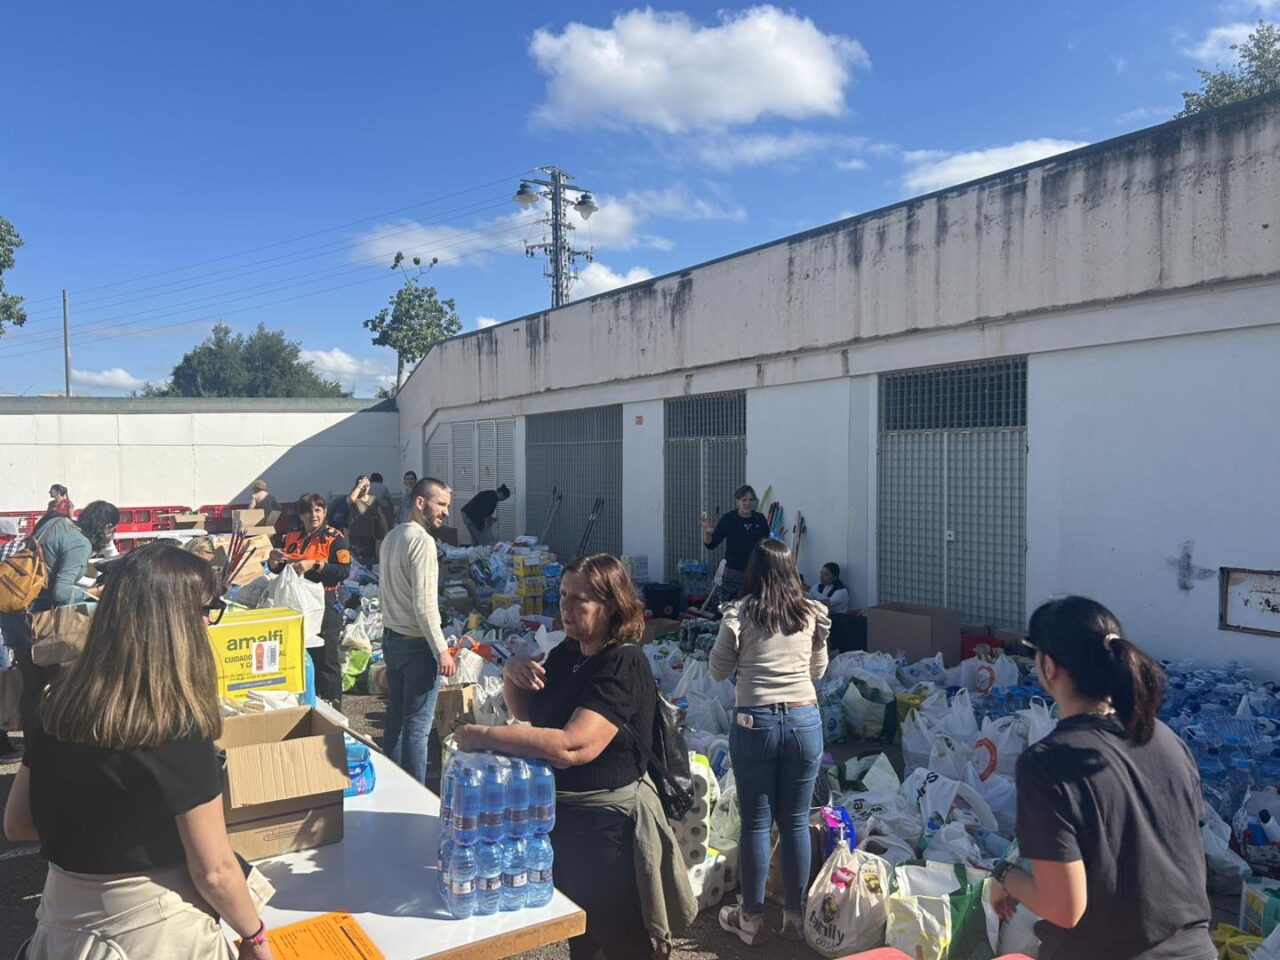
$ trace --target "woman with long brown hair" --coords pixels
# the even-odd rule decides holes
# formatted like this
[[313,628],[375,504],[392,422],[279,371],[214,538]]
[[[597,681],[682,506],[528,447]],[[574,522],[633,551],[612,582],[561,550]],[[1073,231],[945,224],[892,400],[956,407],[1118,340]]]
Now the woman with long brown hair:
[[[560,609],[567,639],[551,651],[544,664],[519,656],[504,664],[504,697],[512,716],[526,724],[495,727],[465,725],[454,734],[460,750],[490,750],[549,761],[556,770],[557,814],[552,834],[555,886],[581,906],[587,914],[587,933],[569,940],[571,960],[590,960],[599,950],[609,960],[646,960],[671,948],[671,920],[689,923],[697,912],[684,867],[647,768],[646,749],[651,749],[657,690],[648,662],[638,645],[644,630],[643,608],[630,577],[616,557],[600,553],[575,559],[562,572]],[[651,882],[638,884],[637,870]]]
[[50,865],[27,960],[151,958],[213,960],[230,955],[219,925],[220,917],[243,938],[239,957],[266,960],[271,956],[262,924],[227,836],[222,808],[222,774],[213,741],[222,733],[215,664],[206,628],[223,610],[217,580],[209,564],[175,546],[156,543],[126,555],[103,591],[81,658],[58,678],[39,706],[39,720],[28,732],[28,746],[4,811],[5,834],[12,841],[38,841]]
[[785,911],[780,935],[790,940],[803,940],[802,900],[809,876],[811,853],[808,832],[808,817],[823,748],[822,726],[813,680],[825,672],[830,619],[823,604],[807,598],[788,547],[778,540],[764,539],[755,546],[745,571],[741,600],[724,605],[722,622],[708,662],[712,680],[723,681],[736,671],[735,713],[729,743],[741,817],[739,864],[742,904],[721,908],[719,924],[751,946],[768,938],[763,923],[763,904],[770,853],[771,825],[778,823]]

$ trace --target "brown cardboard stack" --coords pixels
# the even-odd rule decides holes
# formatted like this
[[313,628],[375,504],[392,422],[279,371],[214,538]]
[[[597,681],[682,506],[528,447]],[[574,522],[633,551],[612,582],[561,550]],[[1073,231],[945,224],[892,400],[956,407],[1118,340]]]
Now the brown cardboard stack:
[[248,861],[341,841],[343,834],[343,792],[349,784],[343,730],[307,706],[225,718],[218,746],[225,750],[224,787],[224,814],[233,849]]
[[244,534],[248,537],[267,536],[274,536],[276,532],[275,527],[280,515],[280,511],[266,511],[258,509],[233,510],[233,529],[243,529]]
[[946,666],[955,666],[960,660],[961,617],[959,611],[949,608],[912,604],[896,603],[877,606],[867,610],[868,638],[867,650],[873,652],[903,653],[910,664],[941,652]]
[[205,530],[205,518],[204,514],[198,513],[177,513],[172,516],[175,529],[182,530]]

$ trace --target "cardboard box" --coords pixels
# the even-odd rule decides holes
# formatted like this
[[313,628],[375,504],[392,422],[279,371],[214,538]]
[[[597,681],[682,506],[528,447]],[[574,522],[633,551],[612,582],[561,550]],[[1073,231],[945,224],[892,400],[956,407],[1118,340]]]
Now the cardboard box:
[[218,746],[226,752],[223,783],[224,815],[233,849],[248,861],[341,841],[343,834],[343,792],[349,784],[343,729],[307,706],[225,718]]
[[541,554],[521,553],[513,553],[511,558],[514,573],[517,578],[535,576],[540,576],[542,571]]
[[657,638],[670,633],[679,633],[681,625],[679,620],[655,618],[646,622],[642,642],[647,644],[655,642]]
[[175,529],[181,530],[186,529],[205,529],[205,516],[200,513],[177,513],[172,516]]
[[473,705],[475,684],[471,683],[443,685],[439,688],[432,729],[442,741],[453,733],[459,726],[474,722]]
[[440,542],[450,546],[459,546],[459,536],[457,528],[451,527],[441,527],[432,535]]
[[207,629],[217,663],[219,695],[235,699],[243,698],[250,690],[266,688],[274,691],[301,692],[305,690],[305,651],[302,614],[289,608],[267,608],[226,612],[219,623]]
[[263,565],[267,560],[273,548],[270,537],[264,534],[258,534],[246,540],[246,556],[238,571],[230,583],[234,586],[243,586],[258,580],[264,573]]
[[1280,922],[1280,882],[1260,877],[1251,877],[1244,880],[1237,926],[1250,935],[1266,938]]
[[960,662],[960,612],[954,609],[914,604],[885,604],[867,609],[868,633],[867,651],[895,653],[902,651],[909,662],[913,663],[941,652],[946,666],[953,666]]
[[266,511],[259,509],[246,509],[232,511],[233,527],[242,526],[246,534],[251,536],[262,535],[274,535],[276,524],[280,517],[280,511]]

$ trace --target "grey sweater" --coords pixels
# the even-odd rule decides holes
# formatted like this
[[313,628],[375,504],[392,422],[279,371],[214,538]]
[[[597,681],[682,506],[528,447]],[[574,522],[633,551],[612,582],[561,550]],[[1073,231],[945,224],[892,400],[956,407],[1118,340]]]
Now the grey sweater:
[[723,606],[723,617],[715,643],[709,657],[709,674],[714,681],[725,680],[737,669],[736,703],[739,707],[810,701],[817,699],[813,681],[824,673],[828,662],[827,645],[830,621],[826,608],[820,603],[809,601],[810,617],[803,631],[790,635],[773,634],[742,614],[742,600]]

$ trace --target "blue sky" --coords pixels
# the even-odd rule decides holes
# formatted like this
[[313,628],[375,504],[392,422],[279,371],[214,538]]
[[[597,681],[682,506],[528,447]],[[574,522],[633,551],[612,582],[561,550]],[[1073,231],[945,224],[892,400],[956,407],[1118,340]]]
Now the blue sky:
[[1280,16],[1280,0],[1166,0],[1143,2],[885,4],[847,1],[783,7],[690,3],[649,8],[544,2],[536,5],[312,2],[8,4],[0,15],[8,85],[0,118],[0,209],[27,241],[4,285],[26,299],[30,322],[0,339],[0,394],[62,390],[61,288],[70,289],[76,393],[110,395],[166,378],[174,363],[220,319],[240,331],[265,323],[299,341],[320,370],[367,396],[394,371],[394,357],[371,344],[360,322],[384,305],[401,281],[388,267],[395,250],[441,258],[428,280],[455,300],[466,330],[541,309],[551,301],[541,262],[523,256],[523,243],[542,239],[543,227],[510,200],[523,174],[540,165],[559,165],[593,191],[601,210],[574,237],[596,251],[572,291],[578,297],[683,267],[921,193],[1166,120],[1196,84],[1194,68],[1232,62],[1228,48],[1260,16]]

